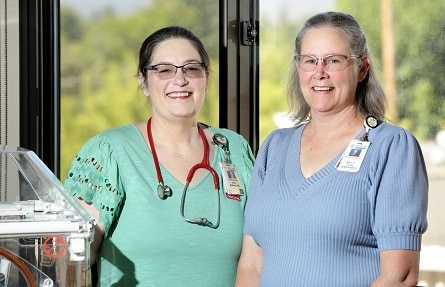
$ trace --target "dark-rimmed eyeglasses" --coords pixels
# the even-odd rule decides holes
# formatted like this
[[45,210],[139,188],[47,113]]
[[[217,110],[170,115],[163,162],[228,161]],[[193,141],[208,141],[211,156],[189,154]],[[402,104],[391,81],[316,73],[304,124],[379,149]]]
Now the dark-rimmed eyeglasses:
[[179,68],[181,69],[184,75],[188,78],[200,78],[204,77],[204,74],[206,66],[204,63],[189,63],[184,65],[178,66],[171,64],[158,64],[144,67],[146,70],[153,71],[158,75],[159,79],[164,80],[168,80],[174,78]]
[[318,58],[314,56],[310,55],[298,55],[294,56],[295,62],[296,60],[297,67],[303,71],[310,72],[315,70],[318,64],[319,60],[327,71],[332,72],[339,71],[343,70],[350,65],[349,59],[359,59],[363,57],[360,55],[328,55],[324,57]]

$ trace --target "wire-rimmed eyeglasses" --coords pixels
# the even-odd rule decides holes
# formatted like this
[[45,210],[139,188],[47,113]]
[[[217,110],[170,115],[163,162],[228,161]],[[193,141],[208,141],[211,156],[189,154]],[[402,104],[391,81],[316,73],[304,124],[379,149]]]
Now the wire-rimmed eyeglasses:
[[319,60],[327,71],[332,72],[339,71],[343,70],[350,65],[349,59],[360,59],[363,57],[360,55],[328,55],[324,57],[318,58],[314,56],[310,55],[295,55],[294,58],[296,62],[298,68],[304,71],[309,72],[314,71],[318,64]]
[[159,79],[164,80],[168,80],[174,78],[179,68],[181,69],[184,75],[188,78],[200,78],[204,77],[204,73],[206,66],[203,62],[199,63],[190,63],[183,65],[179,66],[172,64],[160,64],[145,66],[145,70],[154,71],[158,75]]

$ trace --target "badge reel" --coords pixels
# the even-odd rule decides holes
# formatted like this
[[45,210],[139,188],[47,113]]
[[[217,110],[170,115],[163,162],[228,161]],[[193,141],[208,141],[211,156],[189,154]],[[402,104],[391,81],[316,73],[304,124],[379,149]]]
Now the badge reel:
[[231,161],[230,156],[229,144],[227,139],[224,135],[220,134],[215,134],[213,138],[213,142],[218,146],[223,149],[224,153],[224,162],[220,162],[220,166],[223,178],[225,192],[227,198],[231,199],[240,200],[240,196],[244,195],[244,191],[240,181],[236,167]]
[[368,138],[369,131],[374,128],[377,127],[379,123],[377,119],[373,116],[369,115],[370,116],[367,116],[364,122],[365,133],[361,138],[362,141],[369,141]]
[[223,149],[224,153],[224,162],[229,163],[231,162],[230,157],[230,151],[228,146],[228,142],[227,138],[223,135],[218,133],[213,136],[213,142],[218,146]]

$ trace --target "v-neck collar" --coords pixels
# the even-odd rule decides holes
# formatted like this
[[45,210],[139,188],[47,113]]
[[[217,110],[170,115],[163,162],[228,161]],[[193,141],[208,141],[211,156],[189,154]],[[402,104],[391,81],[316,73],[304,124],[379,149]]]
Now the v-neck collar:
[[[283,167],[288,186],[299,186],[299,189],[292,191],[294,197],[295,196],[306,190],[316,183],[323,181],[330,177],[335,173],[338,172],[336,168],[336,164],[345,150],[342,150],[323,167],[307,178],[303,174],[301,168],[300,155],[302,134],[307,124],[305,123],[296,129],[294,134],[291,136],[286,157],[285,164]],[[354,138],[359,138],[363,132],[361,132]]]

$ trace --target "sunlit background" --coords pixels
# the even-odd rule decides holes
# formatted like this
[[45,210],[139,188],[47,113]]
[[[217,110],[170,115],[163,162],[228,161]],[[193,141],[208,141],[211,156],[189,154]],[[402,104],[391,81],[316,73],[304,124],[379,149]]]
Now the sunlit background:
[[[410,130],[420,141],[427,165],[430,180],[429,229],[424,237],[421,256],[421,281],[419,285],[437,287],[445,287],[445,211],[442,207],[445,203],[445,82],[442,77],[445,64],[445,1],[426,0],[422,1],[396,0],[369,1],[365,0],[314,0],[310,1],[278,0],[260,0],[260,136],[262,141],[271,130],[290,125],[286,117],[287,105],[284,91],[286,74],[293,50],[293,42],[303,22],[314,13],[335,10],[349,13],[358,19],[366,32],[380,77],[384,83],[390,105],[389,120]],[[61,150],[61,179],[64,179],[69,164],[77,151],[88,138],[105,129],[146,120],[148,116],[149,104],[138,90],[136,77],[137,57],[139,46],[148,35],[161,27],[174,24],[190,28],[202,39],[211,56],[212,68],[211,84],[205,105],[200,116],[201,121],[218,126],[218,1],[210,0],[141,0],[113,1],[61,0],[61,91],[62,95]]]

